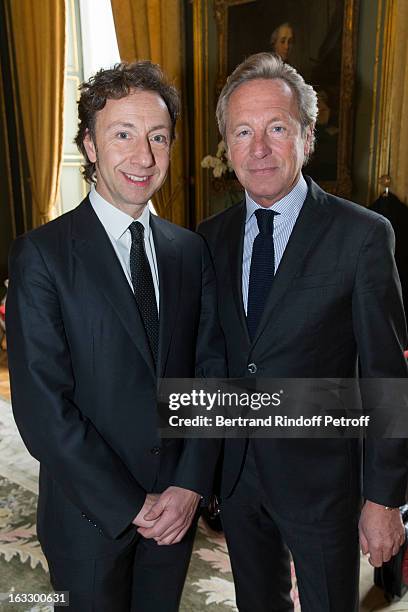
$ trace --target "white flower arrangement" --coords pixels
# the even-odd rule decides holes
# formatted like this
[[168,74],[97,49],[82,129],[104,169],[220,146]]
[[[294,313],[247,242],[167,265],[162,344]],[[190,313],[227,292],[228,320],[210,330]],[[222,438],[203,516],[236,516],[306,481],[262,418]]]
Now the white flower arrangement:
[[233,169],[229,160],[226,153],[226,148],[225,144],[222,139],[218,144],[217,151],[215,156],[208,155],[203,158],[200,165],[204,168],[213,168],[213,176],[218,179],[228,172],[232,173]]

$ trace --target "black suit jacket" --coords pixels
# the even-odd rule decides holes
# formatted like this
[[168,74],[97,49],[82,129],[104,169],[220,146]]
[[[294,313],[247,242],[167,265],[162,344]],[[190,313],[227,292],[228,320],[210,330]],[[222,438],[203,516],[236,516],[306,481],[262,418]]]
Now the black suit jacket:
[[[218,450],[218,442],[209,440],[160,440],[157,428],[156,399],[157,378],[143,325],[133,294],[109,239],[89,202],[86,198],[77,209],[15,240],[10,257],[10,279],[7,313],[7,327],[13,410],[18,427],[29,450],[41,463],[38,530],[43,546],[52,548],[57,533],[65,528],[66,540],[63,545],[78,551],[81,537],[89,526],[87,520],[81,524],[78,517],[85,517],[109,538],[118,538],[130,524],[144,503],[146,493],[157,489],[159,475],[161,488],[172,484],[194,490],[206,496],[210,493]],[[214,273],[207,248],[199,236],[152,215],[151,221],[159,272],[160,296],[160,339],[157,371],[160,377],[204,377],[225,375],[225,346],[217,315]],[[100,548],[103,541],[99,538],[95,545]]]
[[[229,373],[231,377],[312,378],[355,378],[359,361],[362,377],[379,378],[407,377],[407,366],[402,353],[407,344],[406,330],[399,283],[393,257],[393,231],[386,219],[355,204],[325,193],[308,177],[308,194],[292,233],[275,277],[254,342],[249,340],[242,298],[242,257],[245,219],[245,201],[203,222],[198,229],[208,243],[214,261],[218,285],[219,314],[226,339]],[[255,455],[263,484],[274,506],[283,516],[312,521],[353,513],[359,504],[361,455],[360,442],[354,439],[274,439],[255,439],[254,443]],[[402,504],[405,498],[407,453],[406,440],[379,440],[366,446],[363,496],[379,503],[392,506]],[[227,497],[236,482],[245,452],[245,440],[227,440],[225,444],[222,492]],[[248,370],[248,364],[256,364],[256,374]]]

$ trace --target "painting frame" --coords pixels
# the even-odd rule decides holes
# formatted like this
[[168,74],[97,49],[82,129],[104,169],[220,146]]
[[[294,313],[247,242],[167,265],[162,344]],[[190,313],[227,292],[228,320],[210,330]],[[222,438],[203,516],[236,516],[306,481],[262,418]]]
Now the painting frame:
[[[328,192],[344,197],[349,198],[352,190],[351,166],[352,158],[354,106],[359,0],[337,0],[342,12],[342,30],[339,36],[338,95],[336,110],[337,131],[335,148],[336,154],[334,175],[329,178],[324,178],[324,173],[318,181],[319,185]],[[194,28],[195,56],[208,60],[206,64],[198,66],[194,75],[195,81],[201,91],[208,91],[209,85],[208,73],[212,70],[217,73],[212,80],[214,91],[212,99],[216,100],[229,73],[233,67],[229,62],[228,52],[232,49],[231,38],[234,34],[231,30],[231,18],[234,10],[246,10],[248,15],[252,10],[255,16],[260,0],[194,0],[196,15],[200,15],[200,19],[195,21]],[[208,201],[210,189],[205,186],[208,177],[202,175],[203,171],[199,166],[199,161],[210,151],[196,149],[197,164],[196,172],[198,204],[197,213],[198,219],[205,217],[209,212]],[[213,104],[209,103],[208,94],[204,108],[199,99],[195,100],[196,118],[195,129],[199,129],[198,143],[208,142],[208,129],[211,133],[211,121],[216,121],[207,115]],[[215,23],[216,53],[212,58],[208,33],[211,28],[211,19]],[[289,0],[280,0],[280,3],[269,2],[272,24],[274,7],[279,7],[280,16],[285,5],[294,4]],[[304,173],[309,174],[307,165]],[[198,33],[196,29],[198,25],[201,29]],[[260,47],[259,51],[269,50]]]

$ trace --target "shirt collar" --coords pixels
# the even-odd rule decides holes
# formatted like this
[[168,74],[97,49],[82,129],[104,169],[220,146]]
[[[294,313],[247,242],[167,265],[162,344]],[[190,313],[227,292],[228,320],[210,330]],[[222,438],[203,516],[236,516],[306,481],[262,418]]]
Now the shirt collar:
[[[89,198],[92,206],[99,219],[107,232],[116,240],[120,239],[135,219],[108,202],[97,192],[93,185],[89,194]],[[144,208],[142,213],[137,220],[144,226],[144,235],[146,240],[149,240],[150,230],[150,214],[148,203]]]
[[[308,189],[307,184],[302,174],[301,173],[299,180],[290,192],[280,200],[273,204],[270,208],[277,212],[280,216],[275,218],[276,222],[283,222],[286,217],[293,214],[296,211],[298,215],[306,198]],[[246,223],[248,223],[258,208],[265,208],[256,203],[250,196],[247,191],[245,191],[246,205]]]

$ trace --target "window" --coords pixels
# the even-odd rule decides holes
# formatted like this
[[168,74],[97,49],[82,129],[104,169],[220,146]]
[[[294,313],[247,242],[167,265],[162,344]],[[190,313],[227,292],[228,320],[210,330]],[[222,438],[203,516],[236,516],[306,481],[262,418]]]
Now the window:
[[64,129],[63,152],[59,196],[56,205],[56,215],[62,214],[75,207],[85,197],[89,187],[82,177],[80,170],[82,157],[73,141],[77,130],[77,110],[78,88],[82,81],[86,80],[100,68],[109,67],[120,61],[111,7],[110,0],[66,0],[66,25],[67,45],[64,101]]

